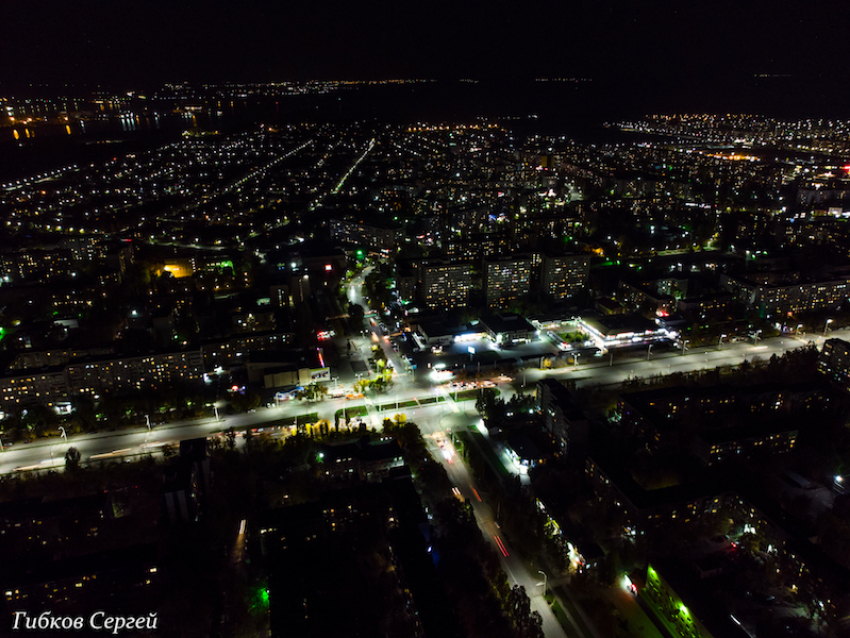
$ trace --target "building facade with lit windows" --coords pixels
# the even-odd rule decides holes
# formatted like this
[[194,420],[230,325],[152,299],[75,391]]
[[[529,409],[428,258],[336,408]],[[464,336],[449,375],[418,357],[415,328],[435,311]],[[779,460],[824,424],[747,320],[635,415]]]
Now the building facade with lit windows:
[[596,498],[622,514],[625,526],[645,530],[665,526],[675,519],[685,523],[698,522],[727,508],[737,512],[743,507],[743,502],[731,481],[707,478],[690,483],[655,489],[646,489],[637,482],[629,470],[621,466],[618,460],[611,457],[602,449],[589,454],[585,462],[585,476]]
[[67,377],[63,368],[55,368],[51,370],[28,371],[29,372],[0,377],[0,409],[8,410],[21,406],[40,404],[53,406],[57,403],[67,401],[68,397]]
[[770,424],[765,426],[756,425],[705,431],[696,435],[693,450],[694,454],[705,464],[709,466],[724,463],[789,452],[794,448],[798,434],[798,429],[787,425],[774,426]]
[[529,296],[531,289],[531,282],[533,266],[531,257],[526,255],[484,261],[484,287],[487,306],[491,308],[499,308],[521,300]]
[[471,264],[467,262],[449,263],[439,260],[423,262],[418,268],[419,278],[419,291],[421,299],[428,308],[441,309],[464,307],[468,305],[471,280]]
[[560,381],[550,378],[538,380],[536,391],[537,407],[543,417],[544,425],[554,438],[561,454],[569,453],[575,445],[584,443],[587,439],[589,423],[587,418],[584,414],[574,403],[570,392]]
[[102,391],[134,388],[138,389],[159,384],[170,384],[197,383],[201,381],[204,373],[203,358],[199,350],[157,354],[143,356],[115,358],[99,361],[77,362],[67,365],[66,370],[69,393],[98,394]]
[[274,332],[258,333],[254,332],[232,336],[229,340],[211,342],[203,344],[200,349],[205,367],[208,372],[218,368],[227,369],[232,366],[244,364],[245,358],[251,351],[270,350],[277,350],[288,344],[292,344],[292,337],[291,333]]
[[391,250],[396,246],[402,235],[401,228],[396,225],[358,218],[353,216],[348,216],[341,218],[330,219],[330,236],[335,240],[349,244],[365,246],[372,250],[378,251],[386,249]]
[[6,374],[0,376],[0,409],[10,409],[37,403],[49,406],[68,401],[73,394],[86,394],[94,396],[105,390],[135,390],[162,384],[200,384],[206,380],[206,374],[220,374],[247,363],[250,353],[274,349],[278,350],[292,342],[289,333],[269,332],[236,335],[226,340],[206,343],[198,350],[159,353],[142,356],[118,357],[104,349],[94,349],[77,351],[69,349],[46,352],[25,352],[18,356]]
[[728,275],[721,275],[721,283],[734,295],[736,299],[757,312],[761,317],[768,318],[790,314],[830,309],[840,306],[850,295],[850,280],[844,279],[807,283],[779,284],[761,283]]
[[553,256],[545,255],[542,262],[541,275],[541,283],[543,294],[554,301],[562,301],[575,295],[586,286],[589,272],[590,255],[575,255]]
[[[700,427],[693,449],[694,454],[708,465],[735,459],[740,460],[790,451],[796,443],[797,433],[796,417],[813,412],[826,406],[831,400],[829,389],[822,383],[783,385],[767,383],[738,388],[727,384],[693,388],[681,386],[621,394],[617,409],[618,418],[634,430],[645,442],[650,449],[658,449],[678,437],[682,424]],[[724,427],[706,427],[706,420],[730,424]],[[731,422],[736,415],[741,419]]]
[[66,238],[57,245],[39,249],[31,249],[7,250],[0,253],[0,282],[8,283],[36,279],[43,282],[56,278],[66,278],[70,275],[75,277],[77,269],[88,268],[94,263],[101,272],[100,277],[108,282],[120,282],[126,270],[134,261],[134,254],[132,244],[123,242],[97,241],[91,238]]
[[827,377],[845,387],[850,386],[850,342],[836,338],[831,338],[826,341],[818,357],[818,367],[819,371],[827,376]]

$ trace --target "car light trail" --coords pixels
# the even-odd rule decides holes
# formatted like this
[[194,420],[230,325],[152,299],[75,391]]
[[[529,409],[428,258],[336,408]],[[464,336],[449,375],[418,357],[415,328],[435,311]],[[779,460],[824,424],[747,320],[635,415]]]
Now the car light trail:
[[475,496],[479,502],[483,502],[479,494],[475,488],[472,488],[472,490]]
[[124,448],[126,449],[116,450],[108,453],[104,453],[91,456],[90,459],[95,459],[105,457],[121,455],[130,452],[132,452],[132,448]]
[[504,557],[508,557],[509,553],[506,549],[503,543],[498,535],[497,534],[494,538],[500,550]]

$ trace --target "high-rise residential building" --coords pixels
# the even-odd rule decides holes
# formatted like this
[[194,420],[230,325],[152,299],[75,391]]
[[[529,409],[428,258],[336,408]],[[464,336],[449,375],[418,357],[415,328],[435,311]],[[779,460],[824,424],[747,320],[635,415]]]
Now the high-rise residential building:
[[469,262],[448,263],[441,260],[430,260],[420,264],[418,268],[419,294],[426,306],[430,308],[450,308],[465,307],[468,303],[471,278],[471,266]]
[[836,338],[832,338],[826,340],[818,357],[818,369],[832,379],[845,386],[850,386],[850,343],[844,340]]
[[543,260],[541,275],[542,293],[552,300],[561,301],[574,295],[587,285],[590,259],[590,255],[574,255],[552,256],[546,255]]
[[532,259],[527,255],[518,255],[512,257],[494,260],[484,260],[484,286],[487,305],[491,308],[498,308],[527,297],[531,291]]
[[548,378],[538,381],[536,392],[537,406],[543,417],[545,427],[554,437],[560,453],[565,453],[572,450],[572,446],[586,444],[588,432],[588,420],[582,411],[576,406],[568,389],[556,379]]

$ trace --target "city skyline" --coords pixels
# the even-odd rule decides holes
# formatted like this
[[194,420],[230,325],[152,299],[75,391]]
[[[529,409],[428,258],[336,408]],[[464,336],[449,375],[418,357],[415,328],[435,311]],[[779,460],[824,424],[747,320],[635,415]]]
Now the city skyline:
[[664,638],[844,638],[850,630],[850,150],[844,8],[773,3],[413,3],[151,2],[36,2],[5,7],[0,62],[0,634],[45,635],[52,630],[130,631],[142,638]]
[[126,90],[169,82],[247,82],[319,79],[332,80],[376,80],[396,78],[457,79],[592,77],[598,81],[620,81],[628,91],[665,91],[665,83],[689,84],[696,92],[724,89],[724,81],[738,77],[792,77],[818,91],[821,82],[834,91],[843,91],[839,79],[848,69],[841,41],[847,10],[785,2],[736,4],[731,2],[679,3],[663,0],[639,6],[631,3],[434,3],[422,6],[383,2],[358,4],[339,2],[294,6],[261,1],[242,6],[215,0],[208,2],[94,4],[63,5],[49,1],[6,6],[8,30],[0,49],[4,61],[0,86],[18,88],[32,84],[102,84]]

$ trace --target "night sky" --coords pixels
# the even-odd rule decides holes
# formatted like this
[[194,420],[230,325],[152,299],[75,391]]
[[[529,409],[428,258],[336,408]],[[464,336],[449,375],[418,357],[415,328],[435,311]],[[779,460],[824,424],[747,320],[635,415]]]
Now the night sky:
[[262,81],[315,79],[472,78],[587,76],[655,89],[666,84],[690,83],[702,90],[722,89],[728,77],[778,73],[840,86],[847,85],[850,11],[842,2],[731,1],[555,2],[363,0],[304,1],[138,0],[10,1],[4,2],[0,48],[0,82],[6,89],[36,83],[102,84],[122,88],[173,81]]

